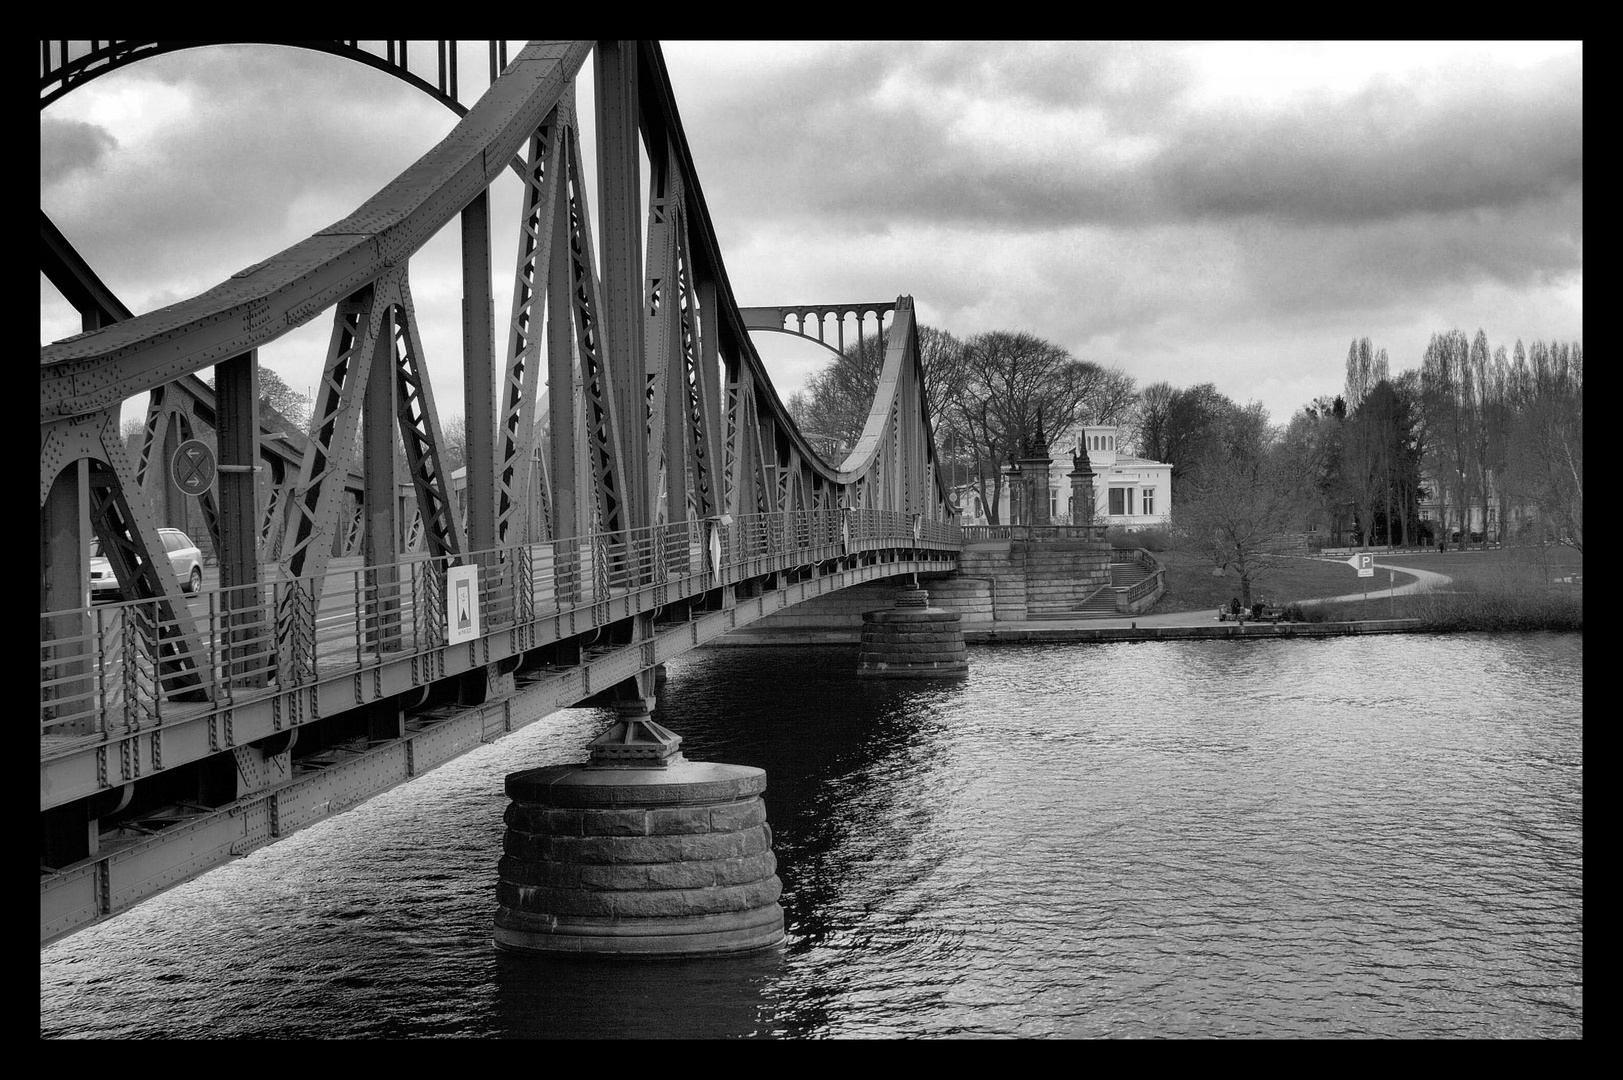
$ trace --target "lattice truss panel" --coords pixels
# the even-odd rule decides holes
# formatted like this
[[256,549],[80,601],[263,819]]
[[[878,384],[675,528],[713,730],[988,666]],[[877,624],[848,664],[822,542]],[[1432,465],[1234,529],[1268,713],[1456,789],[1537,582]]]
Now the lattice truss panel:
[[[80,566],[58,557],[42,582],[42,612],[82,606],[83,559],[91,532],[106,539],[121,579],[137,581],[140,595],[183,603],[157,535],[164,446],[197,434],[203,374],[329,312],[332,328],[309,435],[284,433],[276,453],[258,430],[262,473],[257,504],[229,518],[211,500],[202,508],[216,550],[229,549],[232,530],[247,530],[259,560],[276,562],[286,583],[277,614],[278,651],[297,660],[296,624],[320,608],[320,583],[332,557],[363,552],[370,566],[398,561],[416,537],[430,555],[482,559],[485,550],[689,522],[694,536],[738,517],[834,507],[898,510],[928,521],[947,521],[949,503],[928,425],[912,300],[898,299],[876,400],[861,438],[842,464],[823,462],[794,425],[772,387],[733,297],[659,49],[654,43],[597,43],[599,212],[594,219],[580,162],[575,80],[594,43],[543,41],[522,50],[446,139],[345,220],[188,301],[134,319],[85,304],[87,333],[41,349],[41,506],[55,551],[78,547]],[[443,438],[411,295],[409,257],[451,219],[461,214],[465,267],[483,266],[466,295],[488,297],[488,186],[509,166],[524,178],[513,293],[502,363],[465,323],[463,368],[450,373],[469,386],[467,474],[455,483],[443,466]],[[124,400],[152,394],[139,463],[125,462],[115,419]],[[90,288],[95,275],[66,255],[56,269]],[[641,220],[638,139],[648,161],[646,221]],[[171,663],[184,667],[196,645],[177,635]],[[126,61],[142,51],[99,42]],[[75,72],[57,64],[58,82]]]

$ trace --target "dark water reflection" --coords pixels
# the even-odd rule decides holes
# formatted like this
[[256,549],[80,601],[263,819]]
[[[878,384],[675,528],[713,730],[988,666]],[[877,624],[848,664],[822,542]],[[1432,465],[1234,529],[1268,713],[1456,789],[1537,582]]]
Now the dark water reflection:
[[553,960],[499,954],[489,942],[505,772],[579,758],[602,717],[569,710],[41,952],[41,1033],[59,1036],[327,1037],[1582,1036],[1582,637],[1557,635],[975,648],[970,678],[950,683],[857,682],[851,649],[704,651],[673,664],[659,718],[684,736],[688,757],[763,766],[790,939],[780,951],[744,958],[656,962]]

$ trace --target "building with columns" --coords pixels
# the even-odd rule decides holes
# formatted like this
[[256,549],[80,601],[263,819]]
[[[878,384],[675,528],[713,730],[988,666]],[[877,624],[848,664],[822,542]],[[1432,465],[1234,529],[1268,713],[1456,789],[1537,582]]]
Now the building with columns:
[[[1170,519],[1172,465],[1125,454],[1118,449],[1119,429],[1113,426],[1091,426],[1083,428],[1078,438],[1078,452],[1085,452],[1093,473],[1094,522],[1131,528],[1166,524]],[[1075,506],[1063,507],[1070,520],[1077,520]],[[1061,491],[1070,491],[1068,481],[1061,481]]]
[[[1073,453],[1062,450],[1047,465],[1048,522],[1059,524],[1084,523],[1073,502],[1073,474],[1080,465],[1092,472],[1093,523],[1134,528],[1167,524],[1171,509],[1171,465],[1125,454],[1118,449],[1119,427],[1102,425],[1085,427],[1079,432]],[[1027,515],[1018,497],[1011,500],[1011,486],[1006,478],[998,517],[1001,523],[1031,523],[1037,514]],[[960,497],[964,524],[985,524],[988,520],[977,494],[967,488]],[[1024,494],[1042,488],[1028,482],[1020,486]],[[1021,462],[1022,473],[1032,466]]]

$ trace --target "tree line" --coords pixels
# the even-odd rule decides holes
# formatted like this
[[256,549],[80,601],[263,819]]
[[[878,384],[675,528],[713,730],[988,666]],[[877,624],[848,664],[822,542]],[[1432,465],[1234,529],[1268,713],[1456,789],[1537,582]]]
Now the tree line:
[[[1299,551],[1301,533],[1315,527],[1363,546],[1450,542],[1514,541],[1583,543],[1582,347],[1577,341],[1491,348],[1484,331],[1433,333],[1418,367],[1393,375],[1387,352],[1361,337],[1349,343],[1342,394],[1317,398],[1277,427],[1259,402],[1240,405],[1206,382],[1181,388],[1164,381],[1139,388],[1131,375],[1084,360],[1032,334],[996,330],[961,339],[936,328],[919,328],[928,416],[943,467],[956,486],[972,487],[993,516],[1000,505],[1006,466],[1039,435],[1062,454],[1084,425],[1116,426],[1124,451],[1171,465],[1173,522],[1179,541],[1245,581],[1289,551]],[[887,342],[884,334],[852,344],[788,400],[788,409],[803,433],[834,457],[856,444],[876,395]],[[299,431],[309,424],[310,402],[268,368],[260,367],[262,411]],[[444,424],[446,470],[462,465],[465,436],[460,416]],[[1441,521],[1421,520],[1423,503],[1442,506]],[[133,420],[124,433],[135,449],[142,425]]]
[[[1366,546],[1450,542],[1457,531],[1465,544],[1501,541],[1564,542],[1582,550],[1582,345],[1542,341],[1492,349],[1481,329],[1472,339],[1459,329],[1433,335],[1417,368],[1393,374],[1388,354],[1365,337],[1349,343],[1342,394],[1317,398],[1276,426],[1258,401],[1239,405],[1209,382],[1180,388],[1163,381],[1138,388],[1127,374],[1084,360],[1030,334],[994,331],[963,339],[933,328],[920,328],[927,410],[943,464],[957,484],[975,487],[992,515],[999,504],[1005,467],[1040,430],[1051,447],[1064,447],[1083,425],[1115,425],[1128,452],[1171,465],[1174,538],[1206,557],[1218,572],[1236,574],[1248,605],[1251,580],[1285,558],[1300,554],[1302,533],[1315,529]],[[877,389],[885,347],[884,336],[849,347],[788,400],[788,409],[805,434],[832,449],[849,449],[858,439]],[[1441,507],[1440,520],[1422,520],[1423,504]]]
[[[1118,370],[1075,358],[1063,348],[1025,332],[992,331],[961,339],[933,327],[919,328],[926,409],[943,470],[955,486],[970,485],[993,515],[1000,504],[1006,466],[1040,436],[1053,446],[1084,425],[1125,425],[1138,398],[1135,379]],[[810,441],[837,457],[856,444],[875,398],[888,337],[883,333],[850,345],[786,402],[791,416]]]

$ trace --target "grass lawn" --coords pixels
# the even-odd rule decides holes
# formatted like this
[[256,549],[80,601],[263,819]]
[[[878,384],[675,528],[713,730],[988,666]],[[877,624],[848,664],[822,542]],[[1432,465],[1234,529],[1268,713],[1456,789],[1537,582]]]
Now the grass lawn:
[[[1377,577],[1362,580],[1342,556],[1291,558],[1285,566],[1253,580],[1252,598],[1277,607],[1299,600],[1318,599],[1361,592],[1367,583],[1373,601],[1388,588],[1388,575],[1379,569],[1384,566],[1409,566],[1447,575],[1463,586],[1539,594],[1552,590],[1569,594],[1574,586],[1551,584],[1553,579],[1582,574],[1582,554],[1572,549],[1499,548],[1442,552],[1376,552]],[[1154,553],[1166,570],[1167,593],[1153,610],[1165,613],[1226,607],[1231,597],[1239,596],[1239,580],[1233,572],[1214,577],[1211,565],[1182,552],[1168,550]],[[1401,586],[1416,580],[1399,569],[1396,584]]]
[[1376,566],[1388,561],[1396,565],[1407,565],[1451,576],[1457,583],[1487,586],[1508,585],[1533,586],[1551,582],[1559,578],[1583,574],[1583,557],[1581,552],[1566,547],[1546,548],[1513,548],[1453,550],[1441,553],[1429,552],[1387,556],[1377,552]]

